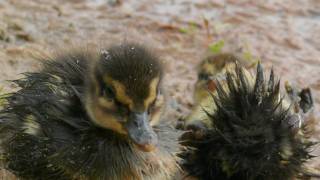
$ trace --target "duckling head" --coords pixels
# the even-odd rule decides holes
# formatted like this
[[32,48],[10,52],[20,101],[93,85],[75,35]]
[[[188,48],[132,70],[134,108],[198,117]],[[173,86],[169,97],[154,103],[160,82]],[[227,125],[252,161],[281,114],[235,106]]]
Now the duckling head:
[[156,148],[158,140],[157,136],[152,127],[159,119],[163,102],[163,95],[161,94],[160,87],[162,75],[162,69],[161,64],[156,57],[140,45],[134,44],[126,44],[124,45],[114,46],[107,50],[101,51],[100,56],[91,69],[90,77],[87,77],[85,97],[86,110],[91,119],[97,126],[114,131],[127,137],[141,150],[148,152]]
[[194,98],[196,102],[199,102],[206,98],[209,94],[209,92],[211,92],[215,91],[215,86],[213,82],[213,80],[218,78],[225,73],[227,68],[230,64],[234,64],[236,62],[241,62],[242,65],[242,59],[241,59],[235,55],[230,53],[222,53],[220,54],[210,56],[205,59],[199,64],[197,68],[198,74],[198,79],[195,85]]

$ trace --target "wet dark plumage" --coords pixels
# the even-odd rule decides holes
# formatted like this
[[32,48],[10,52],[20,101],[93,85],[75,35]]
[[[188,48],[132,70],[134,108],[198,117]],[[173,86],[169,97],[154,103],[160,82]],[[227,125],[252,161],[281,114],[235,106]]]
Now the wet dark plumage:
[[245,180],[250,179],[262,180],[273,179],[291,179],[304,173],[304,168],[303,163],[312,157],[309,152],[309,148],[313,143],[306,139],[304,135],[305,131],[305,126],[299,127],[292,122],[295,116],[288,107],[284,106],[284,101],[283,97],[279,96],[280,86],[280,81],[276,82],[273,71],[271,71],[269,80],[264,80],[263,70],[260,64],[258,66],[254,84],[249,83],[250,79],[244,72],[243,69],[239,64],[235,69],[236,72],[228,72],[226,75],[226,82],[218,81],[217,84],[216,94],[212,94],[213,101],[215,108],[214,110],[203,108],[213,125],[212,128],[206,129],[202,137],[188,136],[184,143],[192,148],[185,151],[181,155],[184,160],[182,164],[183,168],[192,176],[207,180],[212,179],[241,179]]
[[[120,50],[112,47],[109,51],[113,53],[107,53],[103,56],[107,61],[100,61],[100,65],[98,71],[107,71],[111,74],[114,79],[121,81],[129,85],[130,93],[135,96],[136,100],[138,100],[142,97],[146,96],[146,88],[148,85],[147,83],[159,73],[163,74],[160,63],[158,61],[154,60],[150,62],[150,59],[154,59],[153,55],[149,52],[144,50],[139,47],[133,46],[135,47],[129,46],[126,52],[118,51]],[[108,59],[115,59],[118,61],[112,62],[108,61]],[[128,70],[122,67],[129,67],[132,69]],[[126,60],[130,57],[131,61]],[[112,63],[112,66],[108,65]],[[135,81],[135,83],[131,82]],[[148,76],[145,75],[148,74]]]
[[[84,107],[84,93],[90,77],[90,65],[95,57],[85,53],[70,53],[44,62],[41,72],[26,73],[24,78],[14,81],[21,89],[14,93],[7,95],[5,99],[7,103],[0,113],[0,129],[1,147],[5,149],[3,154],[5,167],[19,177],[25,179],[91,179],[95,180],[116,179],[125,179],[129,177],[133,179],[154,179],[161,178],[168,179],[174,176],[173,172],[177,169],[174,154],[179,148],[177,141],[178,133],[165,125],[159,125],[154,128],[159,138],[158,151],[147,153],[137,150],[132,143],[122,135],[114,132],[112,130],[99,127],[91,121]],[[154,57],[141,46],[134,44],[126,44],[110,48],[107,53],[103,52],[97,57],[101,68],[113,67],[108,71],[117,79],[124,79],[132,74],[137,80],[137,84],[147,82],[146,78],[152,78],[158,73],[162,73],[160,66]],[[29,129],[24,125],[26,121],[39,125],[38,131],[35,135],[31,133],[27,133]],[[140,91],[141,86],[134,86],[133,80],[130,87],[135,91]],[[139,92],[137,96],[145,96]]]

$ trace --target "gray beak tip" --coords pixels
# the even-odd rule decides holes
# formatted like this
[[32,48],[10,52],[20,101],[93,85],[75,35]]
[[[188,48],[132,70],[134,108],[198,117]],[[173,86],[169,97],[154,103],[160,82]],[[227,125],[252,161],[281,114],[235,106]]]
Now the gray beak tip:
[[141,113],[135,113],[131,114],[129,120],[127,124],[127,130],[130,138],[138,148],[144,151],[149,152],[155,149],[158,143],[158,139],[157,135],[149,124],[148,114],[145,112]]

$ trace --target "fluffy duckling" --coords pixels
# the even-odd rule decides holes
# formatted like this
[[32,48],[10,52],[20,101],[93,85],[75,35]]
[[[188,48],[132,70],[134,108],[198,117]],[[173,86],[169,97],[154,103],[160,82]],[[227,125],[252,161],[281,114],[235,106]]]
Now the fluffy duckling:
[[253,66],[249,62],[242,59],[233,54],[229,53],[221,53],[219,54],[213,55],[206,58],[199,64],[197,68],[198,74],[198,79],[195,85],[194,94],[193,96],[195,104],[191,112],[179,125],[181,126],[185,126],[191,129],[195,129],[205,127],[203,126],[210,127],[212,122],[207,118],[207,115],[203,111],[202,106],[206,106],[212,103],[212,98],[207,98],[212,96],[210,94],[216,90],[216,85],[215,80],[219,79],[224,80],[226,71],[229,67],[235,65],[233,64],[237,62],[246,67],[250,68]]
[[21,89],[15,93],[9,94],[6,98],[7,104],[0,113],[0,128],[1,146],[4,150],[3,155],[5,168],[12,172],[17,176],[24,179],[74,179],[111,180],[128,179],[132,180],[151,179],[173,179],[178,170],[177,159],[175,155],[179,148],[177,139],[180,135],[167,125],[158,124],[164,100],[161,85],[163,70],[157,57],[140,45],[128,43],[112,47],[99,53],[93,52],[78,52],[66,54],[43,62],[43,68],[40,72],[26,73],[24,78],[14,81]]
[[[227,63],[224,72],[220,71],[213,81],[214,85],[214,89],[209,90],[209,95],[202,99],[188,118],[186,124],[186,128],[193,130],[183,135],[183,144],[192,147],[184,151],[181,155],[184,160],[182,164],[183,168],[192,176],[202,179],[235,179],[252,180],[291,179],[302,175],[306,173],[304,163],[312,157],[309,151],[313,143],[309,141],[306,132],[307,127],[302,116],[293,109],[289,98],[285,98],[280,92],[280,81],[276,81],[273,71],[271,71],[269,80],[265,80],[262,67],[258,64],[256,75],[253,75],[239,64]],[[307,107],[312,107],[312,100],[302,101],[311,103]],[[309,93],[301,93],[307,94],[307,99],[311,97],[310,90]]]
[[226,73],[226,67],[233,63],[238,62],[244,66],[249,68],[253,65],[248,62],[250,61],[245,61],[244,59],[240,58],[233,54],[229,53],[222,53],[210,56],[209,56],[202,61],[198,66],[197,68],[198,74],[198,80],[195,85],[194,98],[196,103],[202,101],[203,99],[208,97],[209,93],[215,90],[215,86],[213,80],[216,79]]

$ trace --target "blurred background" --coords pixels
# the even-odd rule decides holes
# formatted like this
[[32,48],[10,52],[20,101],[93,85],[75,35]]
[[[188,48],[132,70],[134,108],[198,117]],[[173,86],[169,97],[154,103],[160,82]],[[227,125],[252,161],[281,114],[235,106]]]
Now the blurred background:
[[[11,83],[6,81],[21,77],[21,73],[38,69],[40,64],[37,59],[48,56],[58,50],[77,47],[99,47],[111,44],[119,44],[125,41],[135,41],[151,47],[159,55],[166,65],[165,89],[169,95],[168,108],[166,118],[174,120],[186,116],[193,104],[192,95],[193,87],[197,77],[195,68],[205,55],[228,51],[235,52],[246,59],[254,61],[260,60],[267,70],[273,66],[277,75],[281,76],[282,82],[289,81],[299,87],[311,87],[316,105],[315,110],[315,117],[320,119],[320,0],[172,0],[39,0],[0,0],[0,94],[17,89]],[[308,165],[320,170],[320,159],[316,158]],[[313,138],[320,140],[320,122]],[[2,172],[0,179],[10,179],[8,173]],[[320,154],[318,145],[315,153]]]

